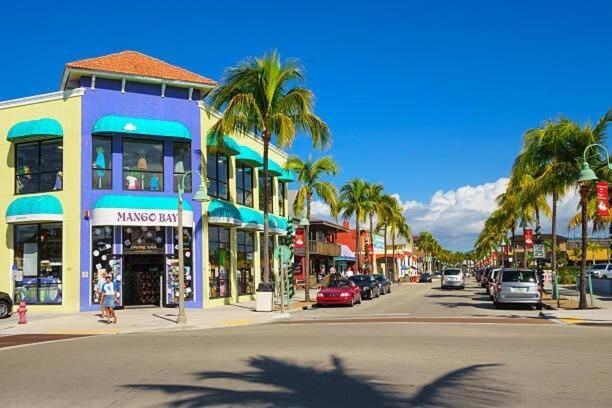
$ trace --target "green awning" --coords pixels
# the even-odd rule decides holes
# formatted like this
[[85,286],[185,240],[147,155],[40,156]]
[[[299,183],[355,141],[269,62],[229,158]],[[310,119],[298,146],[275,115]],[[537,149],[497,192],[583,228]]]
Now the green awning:
[[7,135],[7,140],[11,142],[20,141],[37,140],[47,138],[52,138],[63,137],[63,129],[60,123],[56,119],[48,118],[42,118],[42,119],[20,122],[17,123],[11,127]]
[[239,210],[242,221],[240,227],[244,229],[250,229],[259,231],[263,230],[263,213],[252,208],[240,206]]
[[[228,155],[233,156],[240,154],[240,147],[237,142],[228,136],[223,136],[223,143],[225,145],[221,147],[220,151]],[[210,134],[207,137],[207,146],[215,148],[217,147],[218,140]]]
[[[275,162],[271,160],[268,160],[268,171],[269,175],[277,177],[283,175],[284,171],[284,169]],[[261,167],[260,165],[260,173],[264,172],[263,171],[263,162]]]
[[287,182],[291,182],[295,181],[295,176],[293,172],[286,170],[284,170],[282,175],[278,177],[278,181]]
[[241,214],[239,210],[236,206],[229,202],[217,199],[212,199],[208,207],[208,222],[212,224],[218,224],[232,226],[240,226],[242,223]]
[[108,115],[101,118],[96,122],[92,131],[93,134],[104,133],[114,133],[136,135],[142,135],[183,139],[191,140],[192,137],[187,127],[180,122],[141,118]]
[[57,197],[50,195],[40,195],[38,196],[22,197],[14,200],[8,207],[6,211],[6,222],[11,223],[40,221],[63,221],[63,209],[61,203]]
[[[94,206],[94,209],[123,209],[154,210],[165,210],[178,211],[178,197],[156,196],[149,196],[108,194],[101,197],[97,200]],[[188,200],[183,200],[183,207],[185,211],[193,211],[191,205]]]
[[263,159],[261,155],[249,147],[240,145],[239,148],[240,153],[236,156],[236,160],[240,161],[254,167],[258,167],[263,166]]

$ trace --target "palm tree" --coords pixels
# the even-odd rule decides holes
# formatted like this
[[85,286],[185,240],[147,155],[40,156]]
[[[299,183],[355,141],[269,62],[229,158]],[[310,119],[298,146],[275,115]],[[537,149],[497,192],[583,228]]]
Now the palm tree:
[[[293,206],[294,212],[297,216],[301,216],[305,208],[306,211],[306,217],[310,222],[312,198],[316,195],[334,211],[337,204],[337,194],[335,186],[331,183],[321,179],[325,176],[335,176],[338,172],[338,167],[331,156],[325,156],[315,161],[309,160],[305,162],[296,156],[291,156],[287,162],[285,168],[297,174],[297,180],[300,184]],[[305,299],[306,303],[310,301],[309,293],[310,263],[309,232],[309,225],[305,225],[305,230]]]
[[331,142],[331,136],[327,124],[314,113],[314,96],[312,91],[303,86],[303,68],[297,59],[290,59],[282,62],[278,52],[273,51],[260,58],[250,58],[236,66],[227,70],[220,85],[212,91],[209,98],[212,109],[223,112],[220,118],[212,127],[209,136],[217,141],[217,146],[224,146],[223,138],[225,134],[243,135],[248,132],[252,132],[263,140],[263,151],[264,209],[264,235],[263,239],[264,263],[264,282],[269,282],[270,271],[269,266],[268,238],[269,234],[268,215],[269,190],[268,167],[269,144],[274,140],[281,147],[290,146],[298,133],[305,134],[311,138],[315,148],[326,148]]
[[587,241],[587,251],[591,254],[593,266],[596,262],[596,252],[600,247],[601,246],[597,243],[593,241],[589,241],[588,243]]
[[373,184],[367,183],[367,199],[366,204],[370,225],[370,245],[372,246],[372,250],[370,254],[370,263],[372,274],[375,270],[375,259],[373,247],[374,245],[374,225],[373,221],[374,215],[380,216],[384,211],[381,207],[384,188],[382,184]]
[[431,273],[432,266],[431,262],[433,257],[433,252],[438,248],[437,242],[431,233],[424,231],[419,234],[418,246],[420,250],[424,252],[427,263],[427,268]]
[[367,183],[360,178],[356,178],[345,183],[340,189],[339,200],[337,210],[345,220],[355,217],[356,227],[356,271],[360,272],[360,259],[361,245],[360,222],[365,222],[365,218],[367,209],[368,191]]
[[392,209],[392,216],[390,221],[392,244],[393,273],[392,281],[396,281],[399,275],[397,270],[396,253],[396,238],[401,237],[408,241],[412,242],[412,233],[410,228],[407,223],[403,214],[403,209],[394,197],[395,202]]
[[392,196],[387,194],[383,194],[380,198],[380,203],[378,209],[378,221],[376,229],[376,232],[383,232],[384,236],[384,251],[385,269],[384,273],[386,277],[388,267],[387,252],[387,248],[388,228],[392,221],[394,214],[395,206],[397,202],[396,198]]

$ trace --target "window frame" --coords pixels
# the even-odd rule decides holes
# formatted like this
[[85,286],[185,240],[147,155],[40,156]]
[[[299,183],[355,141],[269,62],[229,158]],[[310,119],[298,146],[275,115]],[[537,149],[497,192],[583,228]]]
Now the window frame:
[[[230,179],[230,160],[229,156],[219,152],[212,152],[208,151],[207,154],[207,169],[210,162],[208,161],[213,157],[216,169],[216,178],[211,178],[211,177],[207,170],[208,192],[209,196],[229,201],[230,197],[229,183]],[[226,168],[226,178],[227,182],[221,181],[219,178],[219,157],[221,156],[225,157],[227,165]],[[219,193],[220,190],[219,187],[220,184],[225,185],[225,191],[227,191],[227,196],[221,196]],[[213,190],[209,187],[214,183],[216,188]],[[211,193],[212,190],[215,193]]]
[[[166,187],[165,179],[164,140],[158,140],[148,139],[122,138],[122,145],[121,157],[122,167],[122,187],[123,191],[134,192],[164,192]],[[162,154],[161,161],[161,171],[144,170],[134,169],[126,169],[125,162],[125,144],[131,142],[135,142],[139,144],[157,145],[161,145],[162,149],[161,150]],[[125,182],[126,180],[125,172],[134,172],[158,175],[161,175],[160,180],[160,185],[158,190],[145,189],[141,187],[140,189],[129,189]]]
[[[237,266],[236,270],[238,275],[241,269],[247,269],[240,267],[240,253],[245,254],[245,260],[249,250],[253,256],[250,262],[250,285],[246,276],[247,275],[237,276],[237,295],[239,296],[255,294],[255,273],[254,268],[255,244],[256,236],[255,232],[247,230],[237,229],[236,249],[237,257]],[[251,244],[246,244],[246,239],[247,235],[250,235],[252,240]],[[244,235],[244,243],[240,244],[240,235]]]
[[[242,162],[238,161],[236,163],[236,203],[252,208],[254,207],[254,199],[253,195],[254,185],[254,168]],[[245,169],[249,169],[250,171],[251,186],[250,190],[244,187],[246,178],[245,175]],[[251,205],[248,204],[246,198],[250,192],[251,198]],[[239,168],[243,168],[243,172],[238,172]],[[240,182],[242,182],[242,187],[240,187]],[[241,177],[237,176],[242,173]]]
[[[113,156],[113,142],[112,137],[99,135],[93,135],[92,138],[92,190],[113,190],[113,170],[112,166]],[[110,142],[111,147],[110,154],[110,159],[107,164],[107,167],[103,168],[94,167],[95,161],[95,141],[96,139],[105,141]],[[102,170],[106,172],[110,172],[110,188],[97,188],[93,181],[93,176],[97,170]],[[123,153],[122,155],[122,161],[123,159]]]
[[[57,137],[55,138],[48,138],[40,140],[31,141],[16,143],[14,145],[14,195],[23,195],[59,191],[63,191],[63,163],[64,165],[63,156],[63,137]],[[32,172],[25,174],[19,174],[17,165],[18,161],[18,151],[20,146],[36,145],[38,150],[37,153],[37,160],[38,168],[36,172]],[[41,170],[42,146],[44,144],[52,144],[58,142],[62,148],[61,159],[61,164],[60,168],[56,170],[44,171]],[[44,190],[41,188],[42,178],[42,174],[51,174],[55,173],[56,177],[58,172],[62,172],[62,189],[54,189]],[[36,191],[30,192],[19,192],[17,191],[19,176],[36,175],[38,179]]]
[[[232,246],[231,229],[228,227],[217,225],[208,224],[208,230],[209,266],[208,289],[208,300],[232,298],[232,279],[231,275],[232,267],[231,250]],[[221,276],[215,277],[210,267],[212,264],[210,261],[210,252],[211,242],[214,242],[218,252],[218,250],[221,243],[226,244],[226,248],[228,252],[226,274],[226,278],[225,276],[227,290],[225,296],[212,296],[211,285],[214,282],[217,292],[219,295],[221,286]],[[228,238],[227,242],[220,240],[220,233],[223,229],[227,230],[227,234]],[[216,241],[211,239],[212,235],[210,230],[213,228],[219,229],[218,230],[216,235],[217,237]],[[222,265],[217,265],[218,267]]]

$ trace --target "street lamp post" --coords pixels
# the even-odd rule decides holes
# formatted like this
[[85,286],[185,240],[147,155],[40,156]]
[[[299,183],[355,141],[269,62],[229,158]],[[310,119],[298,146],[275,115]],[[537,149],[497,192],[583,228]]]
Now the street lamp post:
[[310,301],[310,287],[309,283],[310,273],[310,258],[309,235],[309,231],[310,223],[308,217],[307,210],[305,210],[302,218],[299,224],[302,228],[304,232],[305,258],[304,261],[304,278],[305,300],[306,302]]
[[582,168],[579,174],[578,182],[580,186],[580,196],[582,223],[582,234],[581,241],[582,247],[581,262],[580,285],[580,294],[579,309],[587,309],[586,294],[586,266],[587,250],[588,228],[587,211],[589,187],[589,182],[598,179],[596,174],[590,167],[587,160],[587,153],[590,148],[598,148],[605,153],[607,167],[612,171],[612,165],[610,164],[608,151],[602,144],[590,144],[585,149],[583,153],[583,159]]
[[185,304],[184,259],[183,236],[183,196],[185,189],[185,180],[187,175],[195,173],[200,175],[200,185],[192,199],[203,204],[203,213],[206,209],[206,205],[210,200],[207,193],[206,185],[204,179],[200,173],[194,170],[190,170],[182,175],[178,190],[178,218],[177,222],[178,236],[179,277],[179,298],[177,324],[186,324],[187,320],[185,312]]

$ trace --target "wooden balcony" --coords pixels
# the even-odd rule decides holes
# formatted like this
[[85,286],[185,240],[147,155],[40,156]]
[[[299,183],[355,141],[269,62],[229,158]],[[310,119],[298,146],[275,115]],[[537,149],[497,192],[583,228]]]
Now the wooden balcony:
[[316,241],[310,240],[309,245],[310,253],[314,255],[318,255],[334,257],[339,257],[341,254],[341,246],[337,244],[323,241]]

